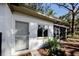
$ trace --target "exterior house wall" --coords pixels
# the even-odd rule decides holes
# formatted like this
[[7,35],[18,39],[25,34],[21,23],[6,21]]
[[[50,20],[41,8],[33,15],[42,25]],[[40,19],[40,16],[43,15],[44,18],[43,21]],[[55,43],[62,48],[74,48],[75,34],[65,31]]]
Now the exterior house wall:
[[48,35],[49,37],[53,37],[55,35],[53,34],[54,32],[53,24],[49,26]]
[[[7,4],[0,4],[0,25],[1,23],[0,28],[0,32],[2,32],[2,55],[13,55],[15,52],[15,32],[16,34],[15,27],[15,21],[29,22],[29,34],[30,32],[29,37],[29,49],[37,49],[40,45],[40,44],[44,43],[43,42],[42,38],[41,40],[37,40],[37,34],[38,24],[47,25],[52,25],[52,23],[50,22],[44,21],[40,19],[33,17],[27,15],[27,16],[23,14],[15,12],[12,14],[10,9]],[[49,35],[51,34],[50,32]]]
[[27,22],[29,23],[29,47],[30,51],[32,49],[37,49],[42,43],[43,45],[43,40],[42,39],[44,38],[39,39],[37,36],[37,34],[38,24],[47,25],[48,25],[48,29],[49,27],[48,32],[48,36],[51,37],[53,36],[53,23],[51,22],[45,21],[38,18],[26,15],[18,12],[13,12],[13,14],[7,4],[0,4],[0,25],[1,23],[0,28],[0,32],[2,32],[2,55],[13,55],[15,52],[15,34],[16,32],[15,27],[15,23],[16,21]]
[[[53,36],[53,23],[42,20],[41,19],[30,16],[26,15],[16,12],[13,13],[13,14],[15,21],[29,22],[29,49],[38,49],[38,47],[41,47],[39,46],[43,44],[43,38],[39,39],[37,36],[38,24],[47,25],[49,26],[48,32],[48,36],[51,37]],[[51,28],[52,28],[52,29],[51,30]]]
[[14,41],[13,28],[13,21],[12,14],[7,4],[0,4],[0,25],[1,23],[0,28],[0,32],[2,32],[2,55],[11,55],[12,53],[12,52],[14,45]]

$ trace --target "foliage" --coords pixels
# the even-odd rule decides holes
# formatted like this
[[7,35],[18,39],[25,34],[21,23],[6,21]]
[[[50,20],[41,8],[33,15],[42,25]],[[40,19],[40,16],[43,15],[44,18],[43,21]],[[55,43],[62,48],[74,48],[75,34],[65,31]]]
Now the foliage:
[[75,34],[79,35],[79,31],[76,31]]
[[60,49],[60,45],[57,39],[53,38],[49,38],[48,41],[48,43],[50,47],[50,55],[63,56],[65,55],[65,52]]
[[53,38],[49,38],[47,42],[43,44],[40,48],[45,49],[49,49],[49,56],[54,56],[52,55],[56,56],[54,55],[59,56],[64,56],[65,54],[66,53],[59,48],[61,48],[59,43],[57,39]]
[[71,28],[72,26],[71,32],[73,37],[74,35],[75,31],[74,33],[75,29],[74,27],[75,25],[74,20],[75,22],[75,17],[76,17],[78,13],[79,15],[79,4],[77,3],[57,3],[58,6],[66,9],[70,12],[70,14],[72,21],[72,25]]
[[78,32],[72,37],[69,33],[68,38],[75,39],[79,39],[79,32]]
[[52,9],[48,9],[47,13],[48,15],[49,16],[53,14],[53,15],[56,14]]
[[67,22],[68,23],[72,22],[71,21],[70,15],[72,14],[68,13],[64,15],[59,17],[59,19],[60,19]]
[[25,5],[24,3],[25,7],[29,6],[27,7],[31,9],[39,12],[46,15],[52,15],[53,14],[54,16],[55,12],[51,9],[51,4],[49,3],[25,3]]
[[50,47],[54,49],[54,50],[59,48],[60,46],[58,41],[56,40],[58,39],[53,38],[49,38],[48,41],[48,45],[49,43]]

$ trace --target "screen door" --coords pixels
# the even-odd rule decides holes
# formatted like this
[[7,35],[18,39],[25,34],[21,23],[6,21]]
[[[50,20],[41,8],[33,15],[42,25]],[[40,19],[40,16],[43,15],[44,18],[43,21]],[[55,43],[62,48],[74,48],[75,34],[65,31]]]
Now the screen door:
[[16,51],[21,50],[25,50],[29,48],[29,24],[24,22],[20,22],[16,21],[16,26],[15,24],[16,29],[15,42],[15,47]]

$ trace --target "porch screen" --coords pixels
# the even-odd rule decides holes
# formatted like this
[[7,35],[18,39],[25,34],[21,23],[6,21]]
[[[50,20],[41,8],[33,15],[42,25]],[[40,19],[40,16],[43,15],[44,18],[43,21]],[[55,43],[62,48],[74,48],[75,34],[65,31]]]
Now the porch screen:
[[54,38],[59,39],[60,37],[60,28],[58,26],[54,26]]
[[25,50],[29,48],[29,34],[28,36],[29,32],[29,28],[27,27],[29,27],[28,23],[20,22],[17,21],[15,26],[16,28],[15,43],[15,47],[16,51],[19,50]]

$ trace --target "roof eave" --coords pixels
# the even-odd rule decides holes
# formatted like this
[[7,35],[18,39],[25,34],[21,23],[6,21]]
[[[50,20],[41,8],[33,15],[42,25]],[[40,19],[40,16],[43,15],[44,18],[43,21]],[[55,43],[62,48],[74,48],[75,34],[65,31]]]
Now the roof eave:
[[[63,25],[67,25],[67,24],[59,20],[56,20],[55,18],[48,16],[45,15],[38,12],[32,10],[25,7],[21,6],[10,5],[11,11],[13,12],[14,11],[22,13],[28,15],[39,18],[42,20],[48,21],[53,23]],[[26,11],[27,11],[27,12],[26,13]]]

